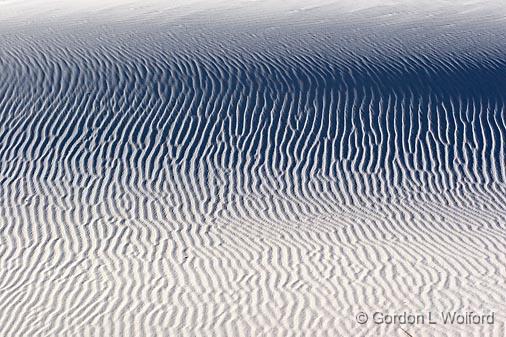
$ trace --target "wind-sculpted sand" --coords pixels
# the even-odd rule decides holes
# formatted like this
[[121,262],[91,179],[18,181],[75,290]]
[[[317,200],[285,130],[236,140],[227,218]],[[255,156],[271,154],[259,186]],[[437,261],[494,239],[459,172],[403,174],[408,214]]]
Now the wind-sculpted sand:
[[[311,7],[307,3],[239,2],[233,5],[222,2],[135,5],[97,5],[55,10],[32,2],[0,1],[0,236],[0,336],[504,336],[506,332],[506,76],[505,10],[501,4],[431,2],[415,5],[318,1]],[[468,313],[494,314],[494,324],[413,324],[375,322],[374,313],[388,314]],[[367,314],[368,322],[358,322],[360,312]]]

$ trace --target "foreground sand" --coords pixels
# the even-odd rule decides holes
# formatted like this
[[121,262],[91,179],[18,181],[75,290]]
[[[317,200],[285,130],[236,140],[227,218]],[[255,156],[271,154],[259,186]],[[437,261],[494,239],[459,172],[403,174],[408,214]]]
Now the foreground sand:
[[[0,336],[504,336],[506,332],[506,148],[504,7],[498,2],[418,3],[330,1],[282,3],[270,1],[227,3],[218,1],[135,4],[112,2],[81,3],[0,1],[0,274]],[[479,324],[444,324],[442,314],[486,315]],[[390,314],[397,321],[387,325]],[[415,324],[404,323],[415,316]]]

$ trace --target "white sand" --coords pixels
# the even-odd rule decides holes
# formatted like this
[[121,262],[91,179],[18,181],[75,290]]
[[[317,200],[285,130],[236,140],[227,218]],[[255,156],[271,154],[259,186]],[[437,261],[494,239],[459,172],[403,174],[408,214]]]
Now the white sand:
[[[0,1],[0,303],[0,336],[123,336],[506,336],[506,307],[506,77],[505,6],[498,1],[438,2],[366,1],[222,1],[122,2]],[[444,324],[441,314],[494,314],[494,324]],[[380,323],[388,315],[418,315],[418,324]],[[356,322],[361,311],[369,316],[366,324]]]

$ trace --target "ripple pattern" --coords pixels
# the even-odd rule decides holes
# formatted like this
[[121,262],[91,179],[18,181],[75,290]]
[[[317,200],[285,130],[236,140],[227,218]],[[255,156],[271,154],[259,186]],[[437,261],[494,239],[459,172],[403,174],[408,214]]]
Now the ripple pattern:
[[506,315],[506,46],[501,36],[505,26],[492,15],[483,20],[466,13],[447,13],[446,22],[402,21],[401,12],[386,20],[381,10],[333,18],[317,7],[314,20],[299,12],[289,26],[286,20],[265,22],[246,16],[225,15],[227,24],[206,23],[198,14],[169,22],[161,19],[75,25],[70,19],[57,28],[52,24],[25,27],[5,24],[0,47],[0,336],[403,336],[399,325],[356,324],[357,312],[495,312],[495,325],[444,325],[402,326],[414,336],[504,336]]

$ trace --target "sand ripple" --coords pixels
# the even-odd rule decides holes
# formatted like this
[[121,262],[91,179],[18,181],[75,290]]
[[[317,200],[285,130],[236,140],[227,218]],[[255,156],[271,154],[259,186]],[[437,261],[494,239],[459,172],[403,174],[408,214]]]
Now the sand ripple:
[[224,22],[211,24],[201,12],[169,21],[157,12],[126,21],[76,23],[71,19],[56,23],[2,24],[5,34],[0,37],[0,336],[404,336],[398,325],[356,324],[357,312],[428,312],[455,311],[496,312],[494,326],[430,325],[403,327],[414,336],[504,336],[506,315],[506,71],[504,25],[497,15],[480,16],[462,11],[437,12],[432,21],[389,8],[341,13],[317,6],[263,21],[242,11],[222,13]]

